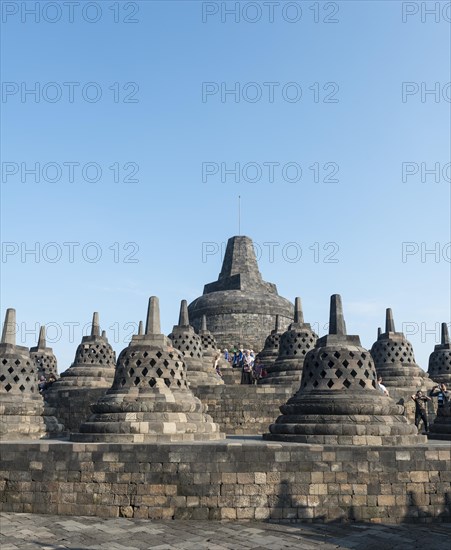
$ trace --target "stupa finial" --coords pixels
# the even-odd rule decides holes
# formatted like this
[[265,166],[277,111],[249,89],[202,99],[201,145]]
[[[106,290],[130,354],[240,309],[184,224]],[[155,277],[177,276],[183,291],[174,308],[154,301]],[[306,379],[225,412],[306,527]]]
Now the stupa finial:
[[45,326],[43,325],[41,325],[39,335],[38,344],[37,348],[42,349],[46,348],[46,333]]
[[331,296],[330,306],[329,329],[329,334],[341,335],[346,336],[346,327],[344,317],[341,297],[338,293]]
[[92,327],[91,332],[91,336],[100,336],[99,314],[98,312],[94,312],[93,314]]
[[207,331],[207,327],[206,316],[205,314],[202,315],[201,324],[201,330],[203,331]]
[[280,322],[279,316],[277,313],[275,320],[275,326],[274,330],[276,334],[277,333],[279,332]]
[[143,321],[141,321],[143,320],[139,321],[138,331],[138,335],[143,335],[144,333],[143,325]]
[[1,344],[5,344],[16,345],[16,311],[12,308],[8,308],[6,312],[4,325],[3,328]]
[[186,300],[181,300],[180,310],[178,326],[189,326],[188,305]]
[[450,340],[449,336],[448,327],[446,323],[442,323],[441,326],[441,343],[442,345],[446,345],[450,344]]
[[149,298],[146,328],[145,334],[155,334],[153,335],[161,334],[160,317],[159,299],[155,295]]
[[295,300],[294,319],[294,323],[300,324],[304,323],[304,318],[303,314],[301,298],[296,296]]
[[378,327],[377,334],[377,339],[379,339],[382,333],[382,331],[381,327]]
[[395,328],[392,310],[391,308],[387,308],[386,311],[386,322],[385,331],[386,333],[391,332],[395,332]]

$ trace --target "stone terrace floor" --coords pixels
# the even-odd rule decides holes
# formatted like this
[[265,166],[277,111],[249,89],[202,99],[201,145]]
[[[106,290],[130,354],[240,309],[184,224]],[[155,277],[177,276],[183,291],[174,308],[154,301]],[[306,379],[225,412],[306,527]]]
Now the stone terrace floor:
[[257,549],[279,550],[286,549],[332,549],[337,548],[371,550],[398,549],[449,549],[451,545],[451,524],[382,525],[378,524],[287,524],[202,521],[162,521],[120,518],[103,520],[96,517],[70,517],[28,514],[0,513],[0,550],[57,549],[84,550],[139,550],[143,549],[166,550],[179,549],[194,550],[207,549],[212,550]]

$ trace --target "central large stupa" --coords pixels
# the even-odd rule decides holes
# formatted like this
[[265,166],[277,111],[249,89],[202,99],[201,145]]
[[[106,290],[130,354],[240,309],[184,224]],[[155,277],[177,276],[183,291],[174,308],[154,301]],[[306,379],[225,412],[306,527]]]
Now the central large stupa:
[[263,281],[258,266],[252,240],[245,236],[233,236],[228,241],[221,271],[217,281],[205,285],[203,295],[193,301],[189,306],[189,316],[192,326],[198,331],[201,327],[202,315],[206,316],[208,327],[215,337],[219,348],[229,348],[233,346],[253,349],[257,352],[263,348],[267,336],[274,327],[276,315],[279,315],[279,326],[283,332],[293,320],[293,304],[288,300],[278,295],[276,284]]

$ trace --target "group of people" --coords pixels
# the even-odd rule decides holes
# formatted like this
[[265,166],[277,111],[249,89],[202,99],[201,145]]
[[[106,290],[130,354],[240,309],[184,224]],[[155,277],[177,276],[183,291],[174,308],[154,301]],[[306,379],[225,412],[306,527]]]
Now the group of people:
[[[234,348],[230,353],[227,348],[224,351],[224,358],[232,367],[241,369],[241,384],[257,384],[259,380],[267,375],[267,371],[259,358],[256,358],[255,352],[250,349],[238,349]],[[219,358],[215,363],[215,368],[218,373]]]
[[52,374],[50,374],[47,379],[44,375],[40,376],[38,384],[39,393],[42,393],[48,389],[49,389],[52,384],[56,381],[56,377]]
[[[442,383],[433,387],[429,392],[429,396],[424,394],[422,390],[418,390],[415,394],[411,395],[411,399],[415,402],[415,424],[418,430],[422,421],[424,428],[426,434],[429,430],[427,411],[427,404],[431,399],[433,397],[437,397],[437,406],[439,410],[451,401],[451,394],[447,389],[446,384]],[[382,382],[382,377],[378,375],[377,382],[377,388],[385,395],[389,396],[389,392]]]

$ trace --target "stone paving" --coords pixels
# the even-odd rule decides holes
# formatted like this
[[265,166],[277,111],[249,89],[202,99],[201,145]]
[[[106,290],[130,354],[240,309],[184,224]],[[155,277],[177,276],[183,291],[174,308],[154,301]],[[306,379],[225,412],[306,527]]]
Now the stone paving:
[[201,521],[159,521],[118,518],[114,519],[100,519],[96,517],[70,517],[30,514],[0,513],[0,550],[57,549],[84,550],[139,550],[143,549],[164,550],[182,549],[187,550],[207,549],[212,550],[257,549],[279,550],[286,549],[330,549],[337,548],[370,550],[427,548],[445,550],[451,548],[451,524],[405,525],[361,524],[288,524]]

